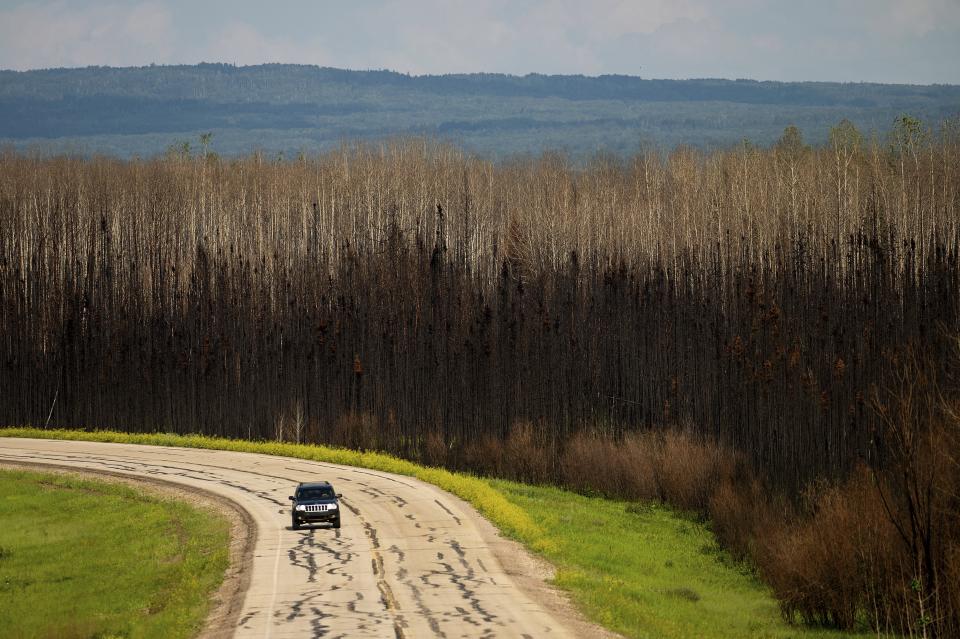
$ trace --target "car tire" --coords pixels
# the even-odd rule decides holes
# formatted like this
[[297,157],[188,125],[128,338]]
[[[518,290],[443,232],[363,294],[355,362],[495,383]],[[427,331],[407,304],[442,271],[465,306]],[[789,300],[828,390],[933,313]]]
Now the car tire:
[[292,517],[291,529],[294,530],[299,530],[300,526],[300,522],[296,516]]
[[332,527],[334,529],[340,529],[341,525],[341,521],[338,517],[337,519],[333,520]]

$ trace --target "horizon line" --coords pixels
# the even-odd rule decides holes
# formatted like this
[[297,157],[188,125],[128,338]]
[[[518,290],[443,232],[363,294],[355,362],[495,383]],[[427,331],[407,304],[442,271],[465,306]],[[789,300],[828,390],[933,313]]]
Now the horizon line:
[[778,80],[747,78],[702,77],[658,78],[629,74],[603,74],[591,75],[579,73],[562,74],[542,73],[534,71],[522,74],[486,71],[471,71],[437,74],[417,74],[385,68],[347,68],[305,63],[281,62],[263,62],[255,64],[239,64],[227,62],[215,62],[202,61],[195,63],[152,63],[144,65],[115,66],[111,65],[97,65],[46,67],[27,69],[13,69],[0,67],[0,73],[11,73],[22,74],[64,71],[78,71],[104,69],[117,70],[168,69],[198,67],[223,67],[242,70],[264,67],[295,67],[355,73],[385,73],[412,79],[474,77],[489,76],[510,79],[524,79],[533,77],[552,78],[578,78],[588,80],[625,79],[654,82],[674,82],[713,81],[734,83],[743,82],[762,84],[785,84],[858,85],[883,86],[939,87],[960,87],[960,84],[947,82],[927,83],[882,82],[859,80]]

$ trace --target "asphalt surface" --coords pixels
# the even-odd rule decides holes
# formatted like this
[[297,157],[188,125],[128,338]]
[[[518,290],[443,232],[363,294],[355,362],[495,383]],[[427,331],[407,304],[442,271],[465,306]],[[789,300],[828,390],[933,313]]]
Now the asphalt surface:
[[[468,504],[433,486],[408,477],[338,465],[254,454],[118,444],[0,438],[0,461],[47,464],[163,480],[227,498],[249,513],[257,531],[250,566],[249,585],[235,622],[235,637],[342,637],[347,638],[484,637],[570,637],[575,634],[518,582],[519,565],[507,566],[493,530]],[[299,481],[329,480],[341,494],[342,526],[338,531],[319,526],[291,531],[289,496]]]

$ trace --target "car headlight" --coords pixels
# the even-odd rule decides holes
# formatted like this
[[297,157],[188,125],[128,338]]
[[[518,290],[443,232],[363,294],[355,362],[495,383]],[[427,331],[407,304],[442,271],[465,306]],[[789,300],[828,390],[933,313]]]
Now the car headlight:
[[300,511],[305,511],[306,509],[305,505],[297,505],[296,507],[295,505],[295,510]]
[[337,504],[329,504],[327,508],[330,510],[335,510],[338,508]]

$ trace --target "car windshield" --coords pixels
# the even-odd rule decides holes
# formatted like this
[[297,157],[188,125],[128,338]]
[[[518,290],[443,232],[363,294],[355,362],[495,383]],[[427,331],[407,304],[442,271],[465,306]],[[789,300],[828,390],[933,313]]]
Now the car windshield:
[[298,494],[298,500],[310,500],[331,499],[335,496],[332,487],[312,487],[301,489]]

